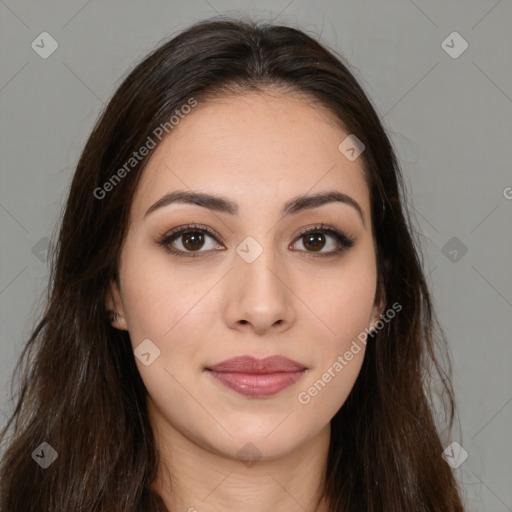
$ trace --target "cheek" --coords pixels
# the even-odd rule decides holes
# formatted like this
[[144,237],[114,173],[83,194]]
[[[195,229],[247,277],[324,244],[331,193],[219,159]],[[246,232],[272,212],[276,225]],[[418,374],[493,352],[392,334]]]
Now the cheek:
[[349,362],[344,355],[337,355],[325,365],[313,374],[309,378],[299,390],[296,399],[303,418],[312,425],[321,424],[327,424],[344,404],[356,381],[362,365],[365,349],[364,344],[360,343],[355,355],[349,350],[352,355]]
[[130,333],[133,337],[134,344],[137,338],[153,338],[162,340],[172,337],[175,331],[187,323],[189,313],[193,310],[204,291],[207,284],[202,280],[194,279],[194,274],[172,265],[162,248],[161,255],[155,251],[146,251],[145,255],[141,251],[131,250],[126,250],[129,255],[123,262],[121,277],[121,282],[123,286],[123,305]]
[[353,266],[350,272],[333,277],[331,281],[339,284],[330,287],[326,293],[309,293],[308,307],[316,313],[321,322],[314,322],[311,327],[310,335],[315,347],[315,363],[309,376],[301,387],[297,396],[298,401],[312,417],[320,417],[326,420],[333,416],[345,401],[358,377],[364,359],[366,334],[372,312],[376,287],[375,275],[370,265],[356,272]]
[[372,265],[362,265],[358,267],[348,265],[337,272],[333,272],[330,276],[321,278],[316,280],[317,286],[306,295],[307,299],[305,303],[311,311],[320,321],[321,328],[318,334],[325,344],[324,349],[328,352],[332,352],[332,349],[341,350],[369,326],[370,320],[374,306],[376,287],[376,274]]
[[122,262],[121,273],[123,304],[132,345],[137,355],[137,347],[145,340],[150,340],[157,348],[151,346],[158,356],[148,367],[136,358],[136,364],[147,389],[156,402],[173,406],[182,407],[186,396],[181,396],[182,391],[179,384],[185,381],[186,373],[194,370],[193,366],[199,367],[204,358],[200,355],[204,342],[204,325],[209,324],[203,320],[207,314],[208,300],[200,300],[212,285],[214,277],[195,279],[193,271],[173,267],[167,260],[164,250],[162,255],[150,250],[145,253],[132,249]]

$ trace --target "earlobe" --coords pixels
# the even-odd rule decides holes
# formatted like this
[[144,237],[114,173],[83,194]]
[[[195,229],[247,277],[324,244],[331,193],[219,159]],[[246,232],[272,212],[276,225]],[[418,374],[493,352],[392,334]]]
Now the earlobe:
[[376,327],[377,322],[378,323],[382,316],[384,309],[384,308],[379,306],[379,307],[375,306],[373,316],[372,314],[372,319],[368,330],[373,331],[378,330],[378,327]]
[[111,325],[116,328],[122,330],[128,330],[119,288],[116,282],[111,281],[105,295],[105,304]]
[[385,294],[381,292],[377,297],[372,311],[372,316],[371,321],[369,326],[369,330],[373,331],[376,329],[376,325],[383,315],[385,310],[386,305],[386,301]]

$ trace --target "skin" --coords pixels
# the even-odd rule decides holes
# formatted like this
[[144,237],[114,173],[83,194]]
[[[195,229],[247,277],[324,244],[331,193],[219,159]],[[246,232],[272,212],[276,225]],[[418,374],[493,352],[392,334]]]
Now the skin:
[[[150,339],[161,353],[148,367],[135,359],[148,392],[148,409],[162,461],[154,487],[161,495],[170,511],[210,511],[327,510],[326,500],[320,500],[330,436],[330,420],[345,401],[359,373],[364,355],[364,346],[308,404],[300,403],[297,397],[325,374],[365,328],[371,328],[383,312],[383,305],[376,303],[377,270],[368,191],[360,158],[350,162],[337,148],[348,135],[333,123],[326,111],[301,98],[275,92],[271,94],[254,92],[212,100],[197,105],[157,147],[143,173],[132,204],[129,229],[120,255],[120,289],[112,282],[105,305],[119,314],[113,326],[129,331],[134,350],[144,339]],[[280,354],[306,365],[308,370],[296,383],[272,397],[250,398],[228,389],[204,371],[205,367],[235,356],[248,354],[258,357]],[[194,258],[171,255],[157,241],[172,229],[188,223],[209,227],[220,236],[217,241],[206,234],[204,245],[191,245],[202,256]],[[184,203],[170,204],[144,216],[146,210],[165,194],[179,189],[207,192],[228,198],[239,204],[239,216]],[[323,221],[355,238],[354,246],[337,255],[321,257],[298,232]],[[336,201],[279,219],[283,204],[294,196],[336,190],[352,197],[363,210],[364,223],[354,207]],[[264,251],[251,264],[238,255],[236,247],[250,235]],[[335,239],[326,234],[323,254],[339,247]],[[186,235],[171,241],[174,248],[186,251]],[[254,461],[243,460],[243,447],[254,452]]]

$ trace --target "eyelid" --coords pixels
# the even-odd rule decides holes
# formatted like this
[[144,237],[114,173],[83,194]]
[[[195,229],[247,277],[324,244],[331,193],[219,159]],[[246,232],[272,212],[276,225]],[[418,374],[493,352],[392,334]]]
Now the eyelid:
[[343,230],[336,228],[335,226],[323,223],[314,223],[310,225],[303,228],[295,235],[294,240],[298,239],[302,236],[311,232],[325,232],[330,234],[333,236],[340,236],[350,242],[355,242],[355,238],[351,236]]

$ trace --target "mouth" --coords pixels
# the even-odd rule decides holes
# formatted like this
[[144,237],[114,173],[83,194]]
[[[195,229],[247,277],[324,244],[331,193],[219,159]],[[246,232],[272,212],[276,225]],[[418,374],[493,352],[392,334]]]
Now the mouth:
[[253,397],[265,397],[272,396],[291,386],[305,374],[307,367],[283,356],[272,356],[261,359],[250,356],[240,356],[223,361],[213,366],[208,367],[204,370],[226,387],[243,395]]

